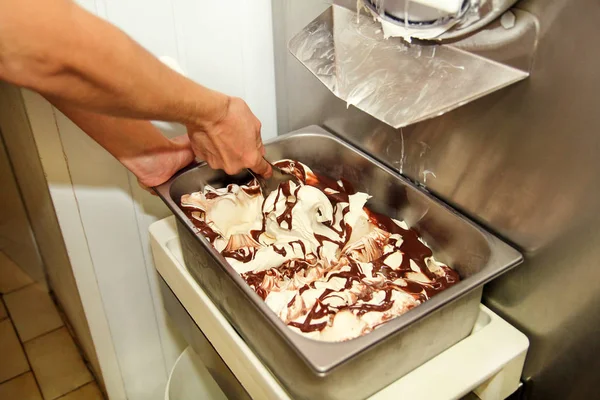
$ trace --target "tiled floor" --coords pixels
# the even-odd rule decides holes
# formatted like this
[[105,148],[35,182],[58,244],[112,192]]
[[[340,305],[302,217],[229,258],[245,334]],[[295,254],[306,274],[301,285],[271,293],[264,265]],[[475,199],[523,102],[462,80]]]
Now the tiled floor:
[[45,290],[31,281],[13,261],[0,252],[0,400],[102,400],[103,397],[92,375],[86,366],[76,345],[51,298]]

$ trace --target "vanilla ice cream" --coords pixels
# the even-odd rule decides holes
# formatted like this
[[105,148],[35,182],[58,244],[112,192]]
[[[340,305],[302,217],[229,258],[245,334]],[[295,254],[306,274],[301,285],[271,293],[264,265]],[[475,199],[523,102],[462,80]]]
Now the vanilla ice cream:
[[431,249],[405,223],[371,211],[366,205],[370,195],[354,191],[351,184],[342,180],[337,181],[315,173],[303,163],[283,159],[275,164],[299,177],[299,185],[289,180],[264,199],[258,182],[254,180],[243,186],[232,184],[224,188],[204,187],[203,191],[182,196],[181,205],[196,227],[265,302],[292,330],[311,338],[327,341],[343,341],[365,334],[427,300],[432,296],[459,281],[459,276],[455,271],[434,259]]

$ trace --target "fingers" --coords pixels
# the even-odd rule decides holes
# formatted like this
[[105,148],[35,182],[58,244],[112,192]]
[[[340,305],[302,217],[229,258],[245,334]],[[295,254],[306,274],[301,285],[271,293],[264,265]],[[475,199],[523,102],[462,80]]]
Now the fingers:
[[148,186],[144,185],[138,178],[138,184],[140,188],[141,188],[152,195],[155,196],[157,195],[155,191],[151,189]]
[[211,168],[224,170],[229,175],[237,174],[244,168],[252,169],[256,173],[268,177],[272,175],[272,168],[264,159],[265,150],[260,136],[261,123],[242,99],[231,97],[226,115],[214,124],[207,126],[188,126],[188,133],[194,153],[205,160]]
[[223,169],[227,175],[235,175],[239,173],[243,168],[239,167],[235,167],[227,165]]
[[172,140],[170,141],[178,145],[185,146],[191,146],[189,136],[186,134],[182,135],[181,135],[173,137],[169,140]]
[[261,125],[260,121],[257,120],[257,128],[255,134],[255,144],[257,149],[259,149],[263,146],[261,134]]
[[260,160],[257,165],[251,167],[250,169],[257,174],[258,174],[266,178],[268,178],[272,176],[272,169],[269,163],[262,157],[260,157]]

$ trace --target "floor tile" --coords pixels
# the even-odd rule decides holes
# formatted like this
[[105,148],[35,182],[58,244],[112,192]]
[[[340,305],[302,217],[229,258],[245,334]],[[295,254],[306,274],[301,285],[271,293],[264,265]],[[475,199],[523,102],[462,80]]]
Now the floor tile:
[[0,323],[0,383],[22,374],[30,369],[21,345],[11,323],[10,319],[6,319]]
[[33,283],[32,279],[25,273],[7,256],[0,250],[0,293],[8,293]]
[[4,303],[0,297],[0,321],[1,321],[8,317],[6,309]]
[[53,400],[93,380],[93,377],[85,365],[73,341],[66,328],[63,327],[25,343],[25,349],[45,400]]
[[103,400],[104,398],[95,382],[92,382],[56,400]]
[[48,293],[40,285],[30,285],[26,287],[4,295],[4,301],[9,312],[18,334],[22,342],[26,342],[41,335],[63,326],[63,323],[54,303]]
[[31,400],[43,400],[34,377],[31,372],[27,372],[0,385],[0,399]]

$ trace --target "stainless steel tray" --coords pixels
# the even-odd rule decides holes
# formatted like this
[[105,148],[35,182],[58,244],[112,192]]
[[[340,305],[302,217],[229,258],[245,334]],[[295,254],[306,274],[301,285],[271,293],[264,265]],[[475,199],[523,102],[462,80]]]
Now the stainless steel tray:
[[372,158],[318,127],[314,126],[275,139],[266,144],[267,157],[272,160],[287,158],[299,160],[318,172],[337,178],[341,177],[353,183],[356,189],[373,195],[368,205],[374,210],[402,219],[418,230],[440,260],[453,267],[461,275],[462,281],[401,316],[390,321],[367,335],[343,343],[330,343],[311,340],[292,331],[276,316],[214,248],[197,231],[178,206],[181,195],[201,190],[206,183],[218,187],[234,182],[245,183],[251,178],[245,174],[230,176],[201,164],[183,170],[166,183],[154,189],[176,216],[185,262],[191,273],[244,339],[293,397],[301,399],[362,399],[386,386],[459,341],[469,334],[477,317],[483,285],[523,261],[520,253]]

